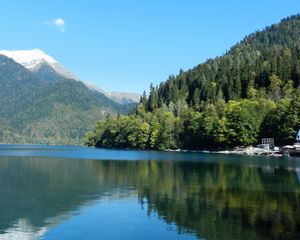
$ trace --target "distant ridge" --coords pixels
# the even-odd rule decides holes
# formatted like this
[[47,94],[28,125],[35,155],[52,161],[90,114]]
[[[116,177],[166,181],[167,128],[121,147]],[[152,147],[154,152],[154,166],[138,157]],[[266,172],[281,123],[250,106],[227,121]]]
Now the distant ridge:
[[95,91],[102,93],[114,101],[118,103],[123,104],[131,103],[139,101],[140,95],[135,93],[109,92],[105,91],[90,83],[81,80],[78,76],[67,69],[61,64],[43,51],[39,49],[33,49],[31,50],[15,50],[11,51],[5,50],[0,50],[0,54],[12,59],[16,62],[20,64],[30,71],[35,73],[41,78],[54,80],[58,80],[62,78],[72,79],[83,83],[89,88]]
[[52,58],[39,50],[33,50],[31,51],[18,51],[14,52],[0,51],[0,58],[0,138],[0,143],[41,143],[62,144],[71,143],[81,144],[84,133],[88,130],[93,128],[96,121],[104,118],[108,115],[116,115],[119,113],[127,113],[134,105],[121,105],[106,97],[103,93],[93,90],[81,81],[68,78],[73,76]]
[[74,74],[68,70],[58,62],[41,50],[39,49],[34,49],[32,50],[18,50],[14,51],[0,50],[0,54],[8,57],[12,59],[16,62],[22,65],[27,69],[33,72],[38,72],[45,64],[62,77],[76,80],[80,80],[79,77]]

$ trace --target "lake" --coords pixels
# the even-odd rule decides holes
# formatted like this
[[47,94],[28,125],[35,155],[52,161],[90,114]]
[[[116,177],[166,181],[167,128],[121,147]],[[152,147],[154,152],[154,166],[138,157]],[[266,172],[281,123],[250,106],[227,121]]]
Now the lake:
[[94,149],[94,148],[62,146],[19,145],[0,145],[0,239],[132,239],[289,239],[300,239],[300,159],[294,159],[191,153]]

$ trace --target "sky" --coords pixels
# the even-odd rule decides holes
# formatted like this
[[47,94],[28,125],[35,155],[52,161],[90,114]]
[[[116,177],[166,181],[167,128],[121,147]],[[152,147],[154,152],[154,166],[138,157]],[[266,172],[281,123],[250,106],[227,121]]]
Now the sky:
[[246,1],[236,0],[110,0],[25,0],[0,0],[0,26],[1,32],[0,49],[7,50],[15,50],[39,48],[51,56],[77,75],[83,80],[94,84],[104,90],[141,93],[149,88],[150,83],[158,84],[169,76],[178,74],[180,69],[187,70],[203,62],[207,59],[222,55],[232,46],[254,31],[261,30],[267,26],[278,22],[283,18],[300,12],[300,0],[250,0]]

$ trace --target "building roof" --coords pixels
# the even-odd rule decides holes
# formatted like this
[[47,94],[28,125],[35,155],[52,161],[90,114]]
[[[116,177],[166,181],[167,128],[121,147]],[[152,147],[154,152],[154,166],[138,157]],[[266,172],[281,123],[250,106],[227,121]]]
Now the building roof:
[[300,129],[299,129],[296,139],[296,140],[300,140]]

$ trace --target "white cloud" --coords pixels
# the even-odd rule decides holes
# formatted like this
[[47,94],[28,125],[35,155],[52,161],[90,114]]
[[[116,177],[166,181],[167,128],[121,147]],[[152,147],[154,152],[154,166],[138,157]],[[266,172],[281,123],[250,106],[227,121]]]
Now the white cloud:
[[45,25],[49,25],[47,26],[52,25],[58,27],[58,28],[60,32],[64,32],[65,30],[65,25],[66,27],[65,21],[61,18],[58,18],[54,19],[50,21],[46,21],[45,24]]

